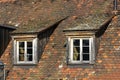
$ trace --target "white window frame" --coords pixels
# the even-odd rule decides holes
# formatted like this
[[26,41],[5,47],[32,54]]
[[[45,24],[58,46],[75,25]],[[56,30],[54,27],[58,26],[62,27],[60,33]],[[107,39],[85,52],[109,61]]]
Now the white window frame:
[[[94,37],[92,36],[87,37],[89,36],[85,37],[87,36],[83,37],[69,37],[68,40],[69,43],[68,44],[69,47],[68,58],[69,59],[68,62],[74,64],[84,64],[85,63],[90,64],[94,64],[95,56],[95,44]],[[80,60],[78,61],[73,60],[73,40],[75,39],[79,39],[80,41]],[[87,61],[83,60],[82,54],[83,56],[82,49],[82,43],[83,45],[82,40],[84,39],[89,39],[89,61]]]
[[[34,63],[34,48],[33,45],[34,45],[33,42],[34,41],[17,41],[17,62],[20,63]],[[24,46],[25,44],[24,48],[25,52],[24,50],[24,61],[19,61],[19,42],[24,42]],[[27,61],[27,42],[32,42],[32,58],[33,60],[31,61]]]
[[[20,39],[16,40],[14,38],[14,45],[13,43],[14,47],[13,48],[15,49],[13,50],[14,52],[14,64],[36,64],[37,62],[37,40],[38,42],[37,38],[32,39],[28,40],[29,38],[26,40],[18,40]],[[27,57],[26,56],[27,56],[28,55],[25,56],[23,57],[26,57],[26,58],[25,59],[25,61],[19,61],[19,42],[25,42],[25,47],[23,48],[26,48],[25,51],[25,55],[26,53],[28,51],[26,51],[27,47],[27,43],[26,45],[27,42],[32,42],[32,50],[33,54],[32,52],[33,55],[32,58],[33,56],[32,61],[28,61],[27,62]]]

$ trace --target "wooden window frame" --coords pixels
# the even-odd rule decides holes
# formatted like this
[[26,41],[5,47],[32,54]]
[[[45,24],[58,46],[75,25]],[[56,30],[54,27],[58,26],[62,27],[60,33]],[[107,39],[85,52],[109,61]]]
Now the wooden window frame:
[[[78,37],[69,37],[68,40],[68,50],[69,48],[68,53],[68,63],[71,64],[94,64],[95,60],[95,40],[93,36],[84,36],[80,37],[76,36]],[[73,58],[73,40],[75,39],[79,39],[80,41],[80,61],[74,61]],[[90,49],[89,56],[89,61],[84,61],[82,57],[83,54],[82,51],[81,51],[83,46],[82,45],[82,40],[85,39],[89,39],[89,44],[90,42],[89,47],[89,51]]]
[[[37,64],[38,60],[37,60],[37,42],[38,42],[37,38],[32,39],[32,38],[28,38],[28,39],[26,38],[26,39],[14,39],[14,42],[13,42],[14,44],[13,44],[13,52],[14,52],[14,63],[15,65],[21,65],[22,63],[23,65],[27,65],[27,64]],[[33,60],[32,61],[27,61],[27,60],[24,61],[19,61],[19,50],[18,49],[19,49],[19,42],[24,42],[25,46],[24,48],[25,48],[25,54],[26,54],[26,49],[27,49],[27,42],[32,42],[32,49],[33,51],[32,52],[33,52],[33,56],[32,56],[33,57]],[[27,59],[26,57],[25,59]],[[26,39],[27,39],[27,40]],[[25,57],[25,56],[24,57]]]
[[[32,46],[32,58],[33,60],[31,61],[27,61],[27,42],[32,42],[32,44],[33,46],[34,45],[33,41],[17,41],[17,63],[34,63],[34,51],[34,47]],[[25,44],[24,48],[25,52],[24,50],[24,61],[20,61],[19,58],[19,42],[24,42],[24,46]]]

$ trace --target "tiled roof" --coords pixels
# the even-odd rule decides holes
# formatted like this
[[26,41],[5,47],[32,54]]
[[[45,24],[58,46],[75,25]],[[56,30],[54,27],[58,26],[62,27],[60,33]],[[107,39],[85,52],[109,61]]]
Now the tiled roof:
[[[37,33],[42,31],[50,27],[52,27],[52,26],[60,21],[65,18],[64,16],[64,18],[60,18],[56,20],[57,19],[51,20],[47,20],[49,21],[42,22],[38,24],[35,25],[37,26],[32,26],[28,24],[25,28],[25,26],[18,27],[15,31],[12,32],[13,34],[18,33],[16,34],[23,33],[23,34],[26,33],[24,34],[29,33]],[[37,23],[37,22],[36,21],[36,23]],[[29,25],[29,26],[28,27],[28,25]]]
[[106,23],[104,22],[110,21],[108,20],[112,19],[112,15],[102,14],[94,14],[96,15],[82,16],[79,17],[73,21],[68,25],[66,26],[67,28],[63,30],[66,31],[71,31],[71,30],[73,31],[76,30],[74,31],[78,30],[82,30],[80,31],[85,30],[99,30],[102,25]]
[[17,0],[0,0],[0,4],[1,3],[13,2]]
[[[84,1],[72,0],[38,0],[14,0],[14,2],[8,2],[11,0],[7,0],[9,1],[4,3],[0,3],[0,24],[3,24],[12,25],[18,28],[17,29],[17,30],[12,33],[28,33],[41,31],[41,29],[42,29],[56,23],[58,21],[66,17],[67,16],[85,16],[91,14],[108,13],[110,13],[110,9],[108,8],[112,2],[111,0],[102,0],[92,1],[94,0],[89,1],[83,0]],[[71,23],[75,25],[76,25],[76,22]],[[68,23],[65,24],[69,24],[69,21]]]

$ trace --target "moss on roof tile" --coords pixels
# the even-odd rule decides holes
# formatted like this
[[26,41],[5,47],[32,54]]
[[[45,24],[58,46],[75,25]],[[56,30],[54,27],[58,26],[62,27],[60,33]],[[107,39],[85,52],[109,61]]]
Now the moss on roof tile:
[[112,15],[104,14],[97,14],[93,15],[84,16],[76,17],[78,18],[72,21],[72,22],[65,26],[67,27],[64,29],[65,31],[68,30],[68,31],[71,30],[97,30],[107,21],[112,17]]
[[[107,13],[111,13],[108,11],[110,11],[108,7],[111,3],[113,1],[109,0],[95,0],[97,1],[91,0],[82,0],[84,1],[78,0],[55,0],[51,2],[50,0],[16,0],[15,2],[9,3],[0,3],[0,24],[7,24],[11,25],[16,26],[18,27],[16,31],[13,31],[17,33],[18,32],[24,33],[25,32],[36,32],[39,28],[39,30],[44,27],[46,27],[50,20],[50,25],[52,20],[52,24],[53,24],[60,19],[61,19],[67,16],[82,16],[92,14]],[[77,22],[73,23],[76,24],[76,23]]]

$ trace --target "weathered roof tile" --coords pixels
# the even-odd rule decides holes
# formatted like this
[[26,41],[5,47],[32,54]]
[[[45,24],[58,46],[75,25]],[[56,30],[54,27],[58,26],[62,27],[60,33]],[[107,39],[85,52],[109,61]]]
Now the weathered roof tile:
[[[7,3],[2,4],[0,4],[0,24],[4,24],[11,25],[18,27],[16,31],[13,32],[18,33],[22,33],[37,32],[41,30],[39,29],[43,29],[43,27],[49,26],[55,23],[61,19],[65,18],[66,16],[88,16],[88,18],[86,17],[86,19],[82,19],[84,22],[84,24],[78,24],[80,20],[79,18],[79,21],[73,21],[73,23],[68,26],[72,25],[81,26],[79,25],[86,26],[86,24],[90,25],[85,28],[93,27],[93,26],[89,21],[89,17],[91,17],[87,15],[91,14],[108,13],[110,13],[110,9],[108,7],[112,1],[108,0],[99,0],[93,1],[95,0],[88,1],[86,0],[82,2],[77,0],[70,0],[66,1],[62,0],[55,0],[52,2],[51,2],[48,0],[11,0],[15,2],[13,3],[8,3],[6,1],[12,1],[10,0],[5,0],[5,2]],[[97,25],[96,26],[100,24],[101,22],[102,21],[97,21],[97,22],[93,20],[92,24],[93,23]],[[95,17],[95,20],[97,20],[97,17]],[[98,4],[96,6],[96,3],[100,3]],[[101,18],[100,15],[98,19]],[[82,3],[86,2],[85,3],[85,4]],[[95,25],[94,26],[95,28]]]
[[9,3],[10,1],[10,3],[15,1],[17,0],[0,0],[0,3]]
[[112,15],[102,14],[94,14],[96,15],[82,16],[78,17],[78,18],[71,22],[71,24],[67,25],[65,30],[64,28],[64,31],[77,30],[97,30],[108,20],[112,18]]

